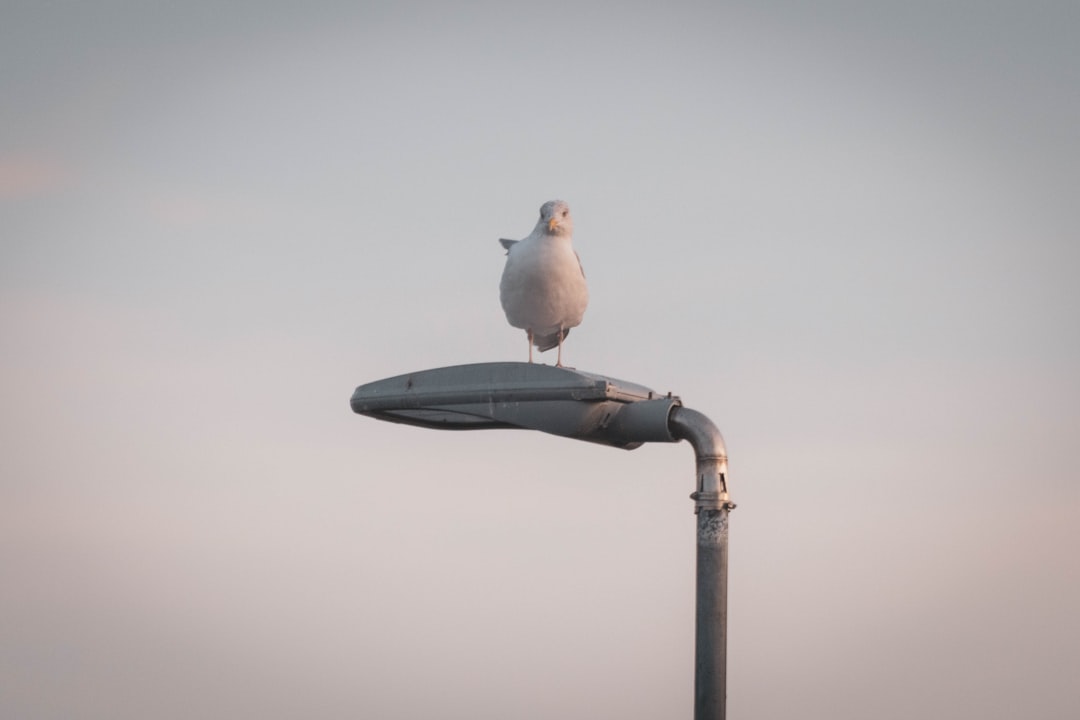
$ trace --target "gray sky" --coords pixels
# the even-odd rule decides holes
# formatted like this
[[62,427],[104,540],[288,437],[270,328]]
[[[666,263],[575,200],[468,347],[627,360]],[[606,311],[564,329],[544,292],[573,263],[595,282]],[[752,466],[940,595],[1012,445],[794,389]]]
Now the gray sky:
[[296,3],[8,2],[0,6],[0,430],[0,716],[35,720],[221,717],[522,718],[689,717],[693,701],[693,455],[686,445],[648,446],[630,453],[525,432],[439,433],[374,422],[348,411],[355,385],[406,371],[461,363],[526,359],[524,335],[505,324],[496,293],[504,256],[495,239],[527,235],[544,200],[568,200],[593,300],[565,349],[569,365],[674,392],[718,422],[728,442],[735,501],[731,535],[729,713],[738,718],[1076,718],[1080,661],[1080,501],[1073,439],[1080,424],[1080,209],[1080,10],[1074,2],[562,3]]

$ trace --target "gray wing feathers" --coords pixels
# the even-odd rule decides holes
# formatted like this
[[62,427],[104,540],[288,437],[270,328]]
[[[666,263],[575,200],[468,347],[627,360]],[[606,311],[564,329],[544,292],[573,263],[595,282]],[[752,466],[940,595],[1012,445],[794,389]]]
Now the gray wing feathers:
[[546,335],[533,335],[533,343],[540,352],[544,352],[557,346],[561,340],[565,338],[570,332],[570,328],[563,328],[561,334],[561,338],[559,331]]
[[507,251],[508,256],[511,246],[520,241],[515,240],[500,238],[499,242]]

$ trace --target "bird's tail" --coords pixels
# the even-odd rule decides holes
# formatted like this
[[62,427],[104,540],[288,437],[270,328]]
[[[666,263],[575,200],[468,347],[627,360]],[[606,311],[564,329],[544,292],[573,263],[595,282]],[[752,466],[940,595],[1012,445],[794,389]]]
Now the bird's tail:
[[553,333],[542,335],[533,335],[533,342],[540,352],[544,352],[558,346],[561,340],[566,338],[570,331],[570,328],[564,328],[561,332],[557,331]]

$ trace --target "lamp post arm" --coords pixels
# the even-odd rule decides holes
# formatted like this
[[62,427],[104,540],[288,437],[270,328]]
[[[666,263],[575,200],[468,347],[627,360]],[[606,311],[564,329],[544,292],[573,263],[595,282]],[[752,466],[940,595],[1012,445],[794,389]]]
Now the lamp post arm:
[[730,509],[736,507],[730,500],[727,483],[727,455],[723,437],[714,423],[705,415],[695,410],[684,407],[674,407],[671,412],[668,419],[670,431],[674,438],[687,440],[694,449],[697,473],[697,489],[690,497],[695,500],[695,512],[705,509],[715,510],[723,508]]

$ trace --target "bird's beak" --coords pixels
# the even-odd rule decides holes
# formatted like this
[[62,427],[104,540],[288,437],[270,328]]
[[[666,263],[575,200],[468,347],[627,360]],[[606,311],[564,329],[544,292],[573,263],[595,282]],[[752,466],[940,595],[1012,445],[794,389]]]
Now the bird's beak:
[[558,224],[558,220],[555,216],[549,220],[548,227],[548,231],[553,231]]

